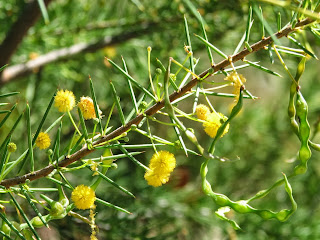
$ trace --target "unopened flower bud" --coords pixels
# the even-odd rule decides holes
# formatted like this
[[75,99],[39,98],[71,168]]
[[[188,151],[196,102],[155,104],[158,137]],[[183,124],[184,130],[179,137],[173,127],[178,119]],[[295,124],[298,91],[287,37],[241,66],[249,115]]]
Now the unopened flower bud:
[[15,143],[11,142],[10,142],[7,147],[8,147],[8,151],[11,152],[15,152],[17,149],[17,147]]

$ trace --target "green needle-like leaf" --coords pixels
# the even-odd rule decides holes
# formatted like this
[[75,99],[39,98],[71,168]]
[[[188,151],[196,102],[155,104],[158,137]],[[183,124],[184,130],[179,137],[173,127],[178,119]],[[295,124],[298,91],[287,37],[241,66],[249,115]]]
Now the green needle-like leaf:
[[[135,96],[131,82],[128,77],[127,79],[126,77],[129,88],[130,96],[134,106],[134,108],[136,115],[137,115],[139,111],[138,108],[137,102]],[[128,73],[128,69],[127,68],[126,63],[123,57],[122,58],[123,66],[126,73]],[[128,119],[127,120],[128,122]]]
[[43,223],[48,229],[49,227],[47,223],[43,218],[42,215],[37,208],[30,197],[27,191],[23,188],[24,187],[20,185],[20,187],[21,191],[26,198],[29,204],[32,208]]
[[25,240],[26,240],[25,238],[16,228],[8,219],[4,214],[0,212],[0,216],[5,223],[9,226],[12,231],[13,229],[13,233],[14,231],[20,239]]
[[[55,92],[52,97],[46,110],[41,120],[34,136],[33,135],[32,143],[32,147],[33,147],[38,136],[41,131],[43,125],[47,117],[52,106],[53,105],[56,94],[56,92]],[[20,172],[22,169],[29,155],[31,149],[32,152],[34,150],[29,146],[27,153],[22,161],[22,164],[18,172]],[[54,125],[52,124],[51,126],[53,127]],[[60,119],[62,118],[58,118],[57,120]],[[48,129],[46,132],[49,131]]]
[[121,73],[133,83],[142,91],[149,96],[155,101],[157,100],[152,94],[139,83],[134,79],[125,71],[121,68],[115,63],[110,59],[107,59],[108,61],[109,62],[121,72],[119,73]]
[[25,112],[21,113],[17,120],[15,122],[13,126],[7,135],[4,141],[0,147],[0,149],[3,149],[4,144],[5,144],[12,135],[17,126],[22,118],[22,117],[24,113]]
[[117,210],[128,214],[131,214],[131,212],[127,211],[127,210],[112,204],[101,199],[97,198],[96,197],[96,202],[102,204],[106,206]]
[[[201,20],[198,22],[200,23],[202,32],[205,40],[208,41],[207,34],[205,28],[204,20],[203,19],[199,11],[198,14],[199,18],[197,19]],[[207,46],[206,45],[208,55],[211,65],[214,65],[215,63],[213,59],[212,53],[210,48]]]
[[47,10],[43,0],[37,0],[41,11],[43,17],[45,22],[45,24],[49,24],[50,21],[49,18]]
[[33,152],[32,135],[31,125],[30,116],[30,108],[28,102],[27,104],[27,120],[28,136],[28,145],[30,157],[30,162],[31,170],[33,173],[34,169],[34,161]]
[[133,155],[129,152],[123,147],[121,146],[123,145],[119,145],[119,149],[132,161],[138,166],[144,169],[144,170],[148,170],[149,168],[144,165],[132,156]]
[[105,180],[120,190],[130,196],[134,198],[136,197],[131,193],[131,192],[119,185],[111,179],[106,176],[102,173],[98,171],[97,172],[101,178]]
[[122,109],[120,102],[120,98],[117,94],[116,90],[111,80],[109,81],[111,88],[112,92],[114,101],[116,104],[118,111],[121,123],[123,124],[121,125],[125,125],[126,123],[124,115]]
[[[0,94],[0,98],[7,97],[19,94],[21,92],[9,92],[11,93]],[[3,68],[0,68],[0,72],[2,69]]]
[[316,55],[310,51],[299,42],[297,40],[290,36],[286,37],[291,41],[297,46],[300,48],[306,53],[316,59],[318,59]]
[[243,61],[246,63],[247,63],[252,66],[265,72],[276,76],[281,77],[281,75],[271,70],[256,63],[246,60]]
[[13,196],[11,192],[10,191],[8,192],[14,204],[18,209],[20,213],[26,222],[30,229],[33,233],[36,238],[36,239],[41,240],[39,236],[35,230],[32,224],[31,223],[23,210],[20,205]]
[[88,134],[87,129],[85,123],[85,119],[84,121],[83,115],[79,107],[78,109],[78,113],[80,121],[81,126],[83,131],[83,134],[86,141],[88,138]]
[[95,93],[94,89],[93,82],[90,76],[89,75],[90,87],[91,93],[94,104],[95,112],[97,117],[99,121],[99,123],[101,134],[103,134],[103,129],[101,121],[100,113],[99,112],[99,108],[97,102]]

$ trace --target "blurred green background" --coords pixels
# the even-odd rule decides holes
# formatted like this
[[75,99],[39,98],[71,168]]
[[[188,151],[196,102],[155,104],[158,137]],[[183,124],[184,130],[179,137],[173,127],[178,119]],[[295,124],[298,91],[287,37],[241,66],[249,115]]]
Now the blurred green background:
[[[194,56],[200,59],[195,72],[200,73],[210,66],[205,47],[192,33],[201,34],[201,30],[193,10],[198,9],[205,20],[209,41],[227,54],[232,54],[246,29],[248,7],[243,1],[177,0],[171,1],[121,0],[97,1],[81,0],[55,0],[47,8],[50,20],[47,25],[41,16],[24,38],[10,62],[9,66],[25,62],[54,50],[84,42],[88,43],[98,41],[106,37],[122,36],[132,31],[133,36],[91,53],[84,53],[45,65],[31,74],[1,85],[1,93],[20,91],[19,95],[10,98],[11,104],[18,103],[18,109],[0,130],[1,141],[25,107],[25,101],[30,103],[33,125],[35,130],[56,88],[73,90],[77,98],[90,95],[88,75],[93,78],[97,98],[104,115],[108,115],[113,102],[109,81],[113,81],[120,97],[125,116],[132,108],[124,77],[107,63],[104,57],[110,58],[121,66],[121,55],[126,61],[130,74],[144,86],[148,85],[147,47],[152,46],[151,70],[154,74],[157,58],[166,63],[169,56],[182,63],[186,55],[184,48],[186,42],[183,19],[184,13],[188,20]],[[283,239],[320,239],[319,177],[320,173],[319,153],[313,152],[307,173],[290,180],[299,209],[287,222],[281,223],[275,220],[265,221],[254,215],[233,215],[243,231],[234,231],[227,223],[220,220],[213,214],[217,206],[201,192],[199,170],[202,159],[191,155],[186,159],[182,149],[166,148],[175,153],[178,165],[168,184],[158,188],[149,187],[143,178],[144,172],[127,159],[118,160],[118,169],[107,172],[109,177],[135,194],[136,199],[132,199],[106,183],[97,188],[97,194],[100,198],[129,210],[133,214],[129,215],[98,205],[96,219],[99,230],[99,239]],[[247,78],[247,88],[258,100],[244,100],[244,107],[240,115],[232,121],[229,132],[217,145],[215,154],[232,160],[227,162],[210,162],[209,180],[215,192],[226,194],[233,200],[247,199],[257,192],[270,186],[285,173],[290,173],[296,164],[295,160],[299,147],[299,141],[292,131],[287,114],[290,81],[277,59],[273,65],[269,62],[268,51],[261,51],[249,57],[250,61],[257,61],[282,75],[282,79],[253,68],[238,71]],[[301,79],[302,91],[309,105],[309,119],[313,132],[319,118],[319,63],[312,58],[306,65],[306,71]],[[51,229],[39,229],[44,239],[90,239],[90,229],[88,225],[68,216],[61,220],[50,222]],[[22,12],[27,1],[21,0],[0,1],[0,41],[6,34]],[[253,204],[257,207],[278,210],[291,207],[283,185],[264,198]],[[24,123],[19,125],[12,139],[18,146],[18,150],[12,157],[20,155],[27,147],[27,131]],[[264,6],[264,14],[272,28],[276,31],[275,14],[281,11],[283,24],[288,21],[290,13],[281,8]],[[73,185],[90,183],[91,173],[86,170],[65,174]],[[216,110],[229,115],[233,99],[211,97],[211,101]],[[176,137],[172,128],[152,124],[153,133],[174,141]],[[195,126],[185,120],[186,125],[195,129],[196,135],[203,146],[209,146],[209,137],[203,132],[201,124]],[[251,37],[251,44],[261,39],[258,20],[254,21]],[[299,58],[284,54],[286,62],[294,75]],[[70,139],[73,129],[67,120],[63,123],[63,138]],[[37,167],[46,166],[46,154],[36,150]],[[147,152],[136,157],[146,165],[153,153],[150,149],[141,149]],[[135,134],[129,134],[130,143],[149,143],[147,139]],[[192,102],[185,101],[178,106],[188,113],[192,112]],[[53,109],[44,127],[49,126],[60,114]],[[319,53],[318,40],[306,35],[315,52]],[[110,125],[116,128],[121,124],[115,110]],[[35,181],[32,186],[50,186],[50,181]],[[223,82],[223,74],[209,79],[219,82]],[[221,57],[214,55],[215,61],[219,62]],[[314,142],[319,142],[320,138],[315,135]],[[282,44],[289,45],[286,40],[281,40]],[[230,88],[222,91],[232,92]],[[200,97],[201,104],[206,102]],[[99,156],[99,152],[91,156]]]

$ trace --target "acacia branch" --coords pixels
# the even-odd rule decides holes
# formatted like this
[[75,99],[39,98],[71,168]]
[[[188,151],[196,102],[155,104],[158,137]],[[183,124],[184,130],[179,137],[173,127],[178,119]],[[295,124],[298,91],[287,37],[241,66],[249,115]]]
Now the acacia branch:
[[[0,66],[4,66],[4,65],[8,64],[12,56],[22,41],[24,36],[26,35],[28,31],[35,23],[41,14],[38,2],[37,0],[33,0],[25,5],[25,7],[22,13],[15,23],[12,26],[0,46],[0,51],[1,55],[0,62]],[[53,0],[45,0],[44,2],[46,6]]]
[[11,81],[20,77],[25,76],[32,73],[34,69],[45,66],[45,65],[73,57],[81,53],[85,53],[94,52],[107,46],[116,44],[121,43],[140,36],[145,35],[153,31],[157,31],[161,30],[164,22],[169,23],[173,23],[177,22],[175,18],[160,21],[148,22],[142,23],[139,28],[123,33],[113,36],[107,36],[102,39],[96,40],[90,43],[82,43],[76,44],[72,46],[52,51],[48,53],[38,57],[25,63],[15,65],[5,68],[0,78],[0,86]]
[[[228,59],[222,61],[203,72],[199,75],[202,80],[207,78],[216,72],[228,66],[233,62],[233,63],[243,59],[248,55],[261,49],[274,42],[270,36],[252,45],[251,44],[252,51],[245,49],[238,53],[232,56]],[[119,136],[130,129],[133,124],[139,124],[146,115],[151,116],[157,112],[164,107],[164,100],[156,103],[151,107],[143,114],[139,114],[133,119],[125,125],[118,128],[112,132],[93,143],[94,145],[98,144],[102,144]],[[44,177],[51,173],[57,166],[50,165],[46,167],[37,171],[20,176],[4,180],[0,182],[0,185],[7,187],[13,186],[18,184],[25,183],[27,179],[31,181]],[[81,159],[90,153],[94,151],[94,149],[90,150],[86,146],[71,155],[66,157],[58,163],[58,167],[65,167]],[[192,89],[200,80],[194,78],[180,89],[172,93],[169,98],[171,102],[181,97]],[[314,20],[307,18],[296,24],[295,28],[288,26],[281,31],[277,32],[273,37],[280,38],[285,37],[290,33],[313,22]]]

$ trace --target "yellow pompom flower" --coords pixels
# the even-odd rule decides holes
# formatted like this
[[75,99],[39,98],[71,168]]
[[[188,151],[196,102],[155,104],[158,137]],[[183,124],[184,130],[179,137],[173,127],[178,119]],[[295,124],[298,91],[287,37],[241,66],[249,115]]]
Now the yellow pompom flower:
[[174,155],[171,153],[167,151],[159,151],[153,155],[150,161],[149,168],[152,169],[158,173],[171,173],[174,169],[176,165],[176,161]]
[[195,110],[197,118],[202,120],[206,120],[207,115],[210,114],[210,110],[206,105],[200,104],[198,106],[197,104],[196,110]]
[[90,187],[83,185],[79,185],[72,191],[71,198],[75,205],[78,209],[89,209],[94,206],[95,199],[95,192]]
[[[213,138],[216,136],[217,132],[220,127],[227,119],[227,117],[220,113],[213,112],[213,113],[208,114],[206,120],[203,124],[204,129],[207,134],[212,138]],[[229,124],[228,124],[225,129],[222,135],[220,136],[222,137],[228,132],[229,128]]]
[[60,113],[61,112],[67,112],[72,110],[75,105],[76,101],[75,102],[75,97],[72,91],[65,90],[59,90],[56,95],[55,98],[55,107],[57,107]]
[[51,140],[48,134],[44,132],[40,132],[35,142],[36,146],[41,149],[45,149],[49,147],[51,143]]
[[81,97],[80,99],[80,103],[79,101],[78,106],[81,111],[83,116],[85,120],[96,118],[96,114],[95,112],[93,100],[89,97]]
[[147,171],[144,176],[149,185],[156,187],[160,186],[163,184],[167,183],[169,180],[170,174],[174,169],[176,165],[176,161],[174,155],[171,153],[167,151],[159,151],[153,155],[150,161],[149,168],[150,170]]
[[246,78],[241,74],[236,73],[238,72],[233,72],[227,76],[224,80],[233,82],[234,89],[232,93],[236,95],[236,102],[239,98],[240,92],[240,87],[246,82]]
[[169,181],[170,173],[160,173],[162,174],[157,173],[153,170],[150,170],[145,173],[144,177],[149,185],[154,187],[158,187],[162,185],[163,184],[167,183]]

